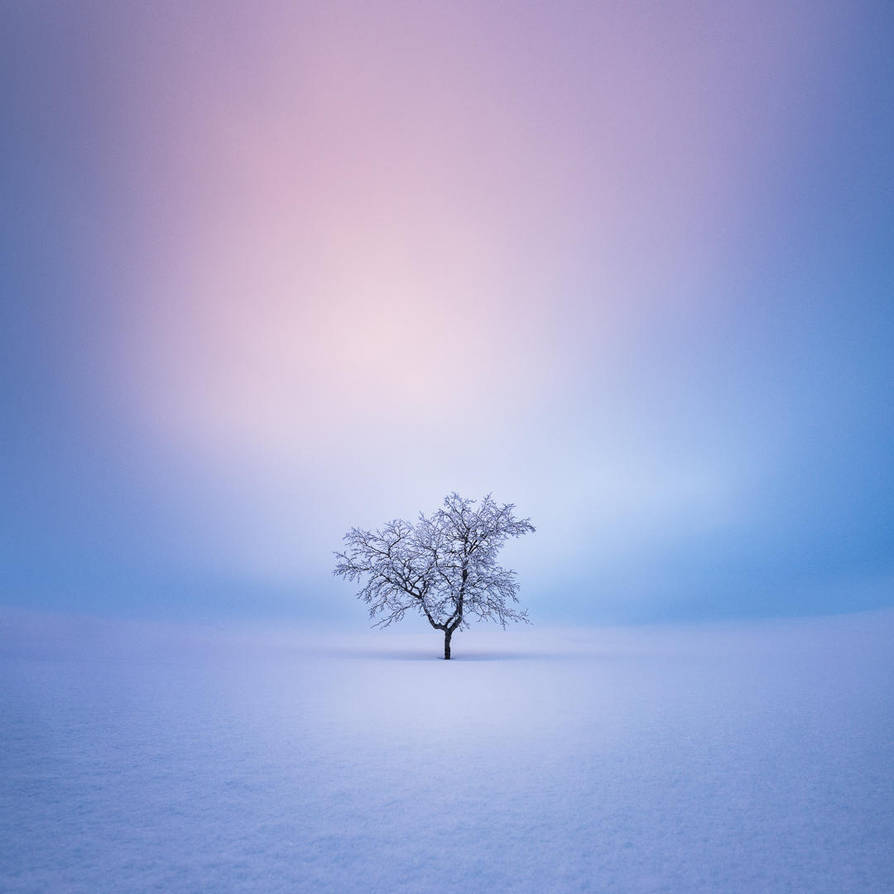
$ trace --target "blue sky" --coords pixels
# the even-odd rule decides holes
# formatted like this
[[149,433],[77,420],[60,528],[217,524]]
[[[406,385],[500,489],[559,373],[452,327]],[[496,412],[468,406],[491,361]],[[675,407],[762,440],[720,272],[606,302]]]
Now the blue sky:
[[0,399],[1,415],[0,602],[13,606],[141,617],[286,618],[362,623],[362,608],[329,572],[343,530],[435,508],[446,492],[493,493],[533,518],[539,532],[506,550],[535,621],[575,623],[812,614],[892,605],[894,588],[894,13],[888,3],[639,5],[309,4],[7,5],[1,13],[2,192],[6,196],[0,269]]

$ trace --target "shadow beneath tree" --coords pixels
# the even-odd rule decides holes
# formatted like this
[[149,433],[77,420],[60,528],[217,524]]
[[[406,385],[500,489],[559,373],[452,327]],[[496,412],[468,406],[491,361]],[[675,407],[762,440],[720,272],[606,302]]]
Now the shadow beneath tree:
[[[549,661],[561,661],[581,658],[581,654],[536,652],[477,652],[459,653],[455,652],[449,661],[462,663],[473,662]],[[398,650],[387,651],[371,649],[349,650],[338,653],[338,657],[356,660],[375,660],[388,662],[393,661],[397,662],[434,661],[445,662],[443,656],[431,650]]]

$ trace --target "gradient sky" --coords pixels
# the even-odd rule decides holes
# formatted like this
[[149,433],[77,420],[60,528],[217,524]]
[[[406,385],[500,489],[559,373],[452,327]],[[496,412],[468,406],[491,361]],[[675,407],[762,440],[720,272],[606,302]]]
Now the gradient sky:
[[365,617],[348,586],[329,577],[343,531],[434,508],[449,490],[515,502],[539,532],[506,549],[534,621],[587,623],[846,611],[894,604],[894,10],[885,2],[603,3],[4,3],[0,16],[0,91],[3,216],[0,322],[0,604],[137,617],[298,618],[353,623]]

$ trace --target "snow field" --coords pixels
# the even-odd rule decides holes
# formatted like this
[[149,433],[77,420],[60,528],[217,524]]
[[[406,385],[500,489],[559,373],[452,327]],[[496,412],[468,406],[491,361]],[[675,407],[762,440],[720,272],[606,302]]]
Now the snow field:
[[821,619],[693,628],[473,631],[456,635],[453,662],[440,660],[437,633],[299,634],[286,631],[246,634],[130,625],[5,621],[0,665],[0,889],[11,892],[364,891],[891,892],[894,880],[894,612]]

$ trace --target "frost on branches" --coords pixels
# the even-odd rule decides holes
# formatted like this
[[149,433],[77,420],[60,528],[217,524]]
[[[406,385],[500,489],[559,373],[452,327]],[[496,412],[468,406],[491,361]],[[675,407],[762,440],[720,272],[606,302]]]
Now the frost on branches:
[[451,637],[456,630],[469,627],[468,618],[497,621],[505,628],[508,621],[527,621],[527,612],[518,608],[516,573],[497,564],[496,557],[506,540],[536,530],[528,518],[516,519],[513,504],[498,505],[489,494],[481,501],[465,499],[453,492],[431,516],[420,514],[415,524],[397,519],[374,531],[353,528],[344,536],[345,551],[336,553],[337,563],[333,573],[348,580],[364,582],[357,596],[368,604],[374,626],[385,627],[401,619],[409,610],[422,613],[434,628],[444,632],[444,659],[451,658]]

